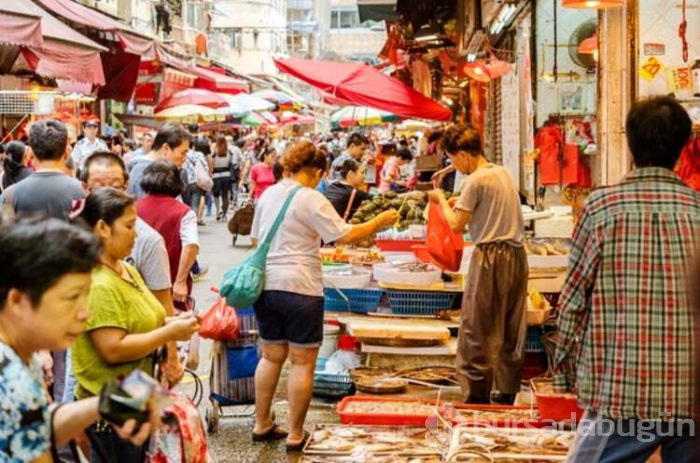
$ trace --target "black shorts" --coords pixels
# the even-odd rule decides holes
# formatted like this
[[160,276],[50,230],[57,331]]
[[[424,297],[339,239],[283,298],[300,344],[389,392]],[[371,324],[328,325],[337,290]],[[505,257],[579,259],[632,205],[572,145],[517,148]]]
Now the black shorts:
[[321,345],[323,337],[324,298],[319,296],[309,296],[296,293],[281,291],[264,291],[254,306],[255,314],[259,327],[260,337],[263,343],[278,344],[288,344],[299,347],[317,347]]

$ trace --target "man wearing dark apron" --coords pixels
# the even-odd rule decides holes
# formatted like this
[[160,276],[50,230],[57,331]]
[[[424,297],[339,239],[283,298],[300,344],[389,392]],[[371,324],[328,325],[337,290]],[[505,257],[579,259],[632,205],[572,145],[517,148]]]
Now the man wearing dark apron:
[[459,199],[453,204],[448,203],[442,191],[436,190],[430,193],[431,201],[440,204],[453,231],[462,233],[467,223],[476,246],[467,275],[462,311],[457,358],[457,376],[468,403],[487,404],[491,402],[512,404],[520,387],[526,329],[526,305],[528,274],[527,258],[523,245],[523,220],[518,191],[509,171],[486,160],[483,154],[480,136],[477,129],[459,124],[448,127],[441,143],[457,171],[468,175],[464,182]]

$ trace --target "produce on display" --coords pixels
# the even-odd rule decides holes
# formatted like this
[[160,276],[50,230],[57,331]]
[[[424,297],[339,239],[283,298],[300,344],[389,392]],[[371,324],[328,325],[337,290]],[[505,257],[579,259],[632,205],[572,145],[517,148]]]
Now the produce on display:
[[343,412],[353,414],[369,414],[392,415],[423,415],[428,416],[437,410],[434,403],[411,401],[352,401],[344,407]]
[[511,458],[515,461],[565,461],[568,452],[573,442],[575,434],[570,432],[557,431],[548,429],[537,430],[523,429],[478,428],[469,426],[455,428],[448,456],[448,462],[459,462],[482,461],[478,458],[488,458],[483,461],[507,461]]
[[399,196],[396,192],[388,192],[384,194],[375,196],[374,198],[363,201],[358,209],[349,221],[350,224],[360,224],[371,220],[382,212],[394,209],[399,213],[399,220],[395,226],[399,229],[405,229],[412,225],[421,225],[425,223],[424,213],[428,203],[427,195],[421,192],[417,192],[405,194]]
[[551,256],[561,256],[570,254],[571,244],[569,240],[559,239],[548,240],[544,239],[537,239],[535,240],[529,240],[525,242],[525,249],[528,255]]
[[[360,452],[373,455],[412,456],[437,455],[436,450],[431,447],[425,436],[427,432],[425,428],[373,426],[343,426],[329,425],[325,426],[319,425],[312,434],[304,450],[305,454],[350,455]],[[370,461],[377,461],[374,457]]]

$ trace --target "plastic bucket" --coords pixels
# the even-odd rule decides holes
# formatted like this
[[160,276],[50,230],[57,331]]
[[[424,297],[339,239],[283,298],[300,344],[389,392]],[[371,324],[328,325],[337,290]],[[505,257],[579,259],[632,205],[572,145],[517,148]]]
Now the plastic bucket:
[[324,334],[322,343],[318,355],[321,357],[329,357],[337,350],[340,327],[336,325],[324,324]]

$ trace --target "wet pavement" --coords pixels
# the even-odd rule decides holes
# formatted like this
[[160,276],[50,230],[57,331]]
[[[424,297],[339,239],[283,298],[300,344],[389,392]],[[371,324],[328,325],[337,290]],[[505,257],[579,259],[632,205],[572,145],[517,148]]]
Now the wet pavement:
[[[251,441],[254,407],[250,406],[224,407],[224,415],[238,415],[231,417],[225,417],[220,420],[218,431],[209,435],[209,445],[213,463],[239,463],[296,462],[300,460],[301,453],[287,454],[283,441],[272,443],[255,443]],[[198,310],[206,309],[214,303],[216,296],[210,288],[219,286],[226,270],[244,259],[248,251],[250,242],[247,237],[240,238],[234,248],[225,223],[217,223],[211,218],[206,218],[206,225],[199,228],[200,238],[200,253],[199,262],[209,266],[209,272],[203,281],[194,284],[193,296],[197,302]],[[200,350],[200,365],[197,372],[204,386],[204,397],[199,407],[202,417],[210,406],[208,388],[211,359],[211,342],[202,339]],[[311,430],[316,423],[335,423],[339,421],[333,410],[335,403],[314,399],[306,421],[306,429]],[[287,417],[286,394],[286,370],[281,379],[273,409],[279,424],[285,425]],[[191,395],[194,391],[194,383],[188,377],[180,389]]]

